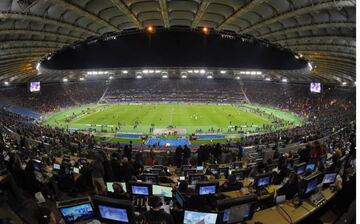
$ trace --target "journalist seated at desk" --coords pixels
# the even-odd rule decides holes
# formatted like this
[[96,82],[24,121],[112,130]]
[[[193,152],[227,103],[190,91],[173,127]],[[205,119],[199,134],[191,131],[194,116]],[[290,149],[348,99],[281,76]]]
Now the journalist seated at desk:
[[173,217],[169,214],[164,211],[161,207],[163,204],[161,198],[157,196],[152,196],[148,198],[148,203],[151,209],[143,214],[144,222],[144,223],[149,224],[157,223],[166,224],[175,224]]
[[227,181],[220,187],[220,191],[225,192],[240,190],[241,190],[242,187],[243,189],[243,184],[241,182],[237,181],[236,176],[234,175],[230,175]]
[[284,185],[279,189],[277,190],[277,194],[280,195],[286,195],[286,199],[289,200],[293,198],[299,191],[299,180],[298,175],[294,172],[290,172],[288,179]]

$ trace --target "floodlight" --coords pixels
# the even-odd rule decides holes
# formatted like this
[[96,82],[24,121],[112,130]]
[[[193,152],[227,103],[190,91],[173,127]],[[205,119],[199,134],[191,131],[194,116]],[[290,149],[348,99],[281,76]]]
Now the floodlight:
[[246,72],[242,71],[240,71],[240,74],[246,74]]
[[190,73],[193,73],[193,70],[189,70],[186,72]]
[[347,84],[347,82],[342,82],[342,86],[346,86]]
[[250,75],[252,73],[250,71],[246,71],[245,74]]
[[63,78],[63,82],[68,82],[68,79],[67,78]]
[[240,80],[240,77],[238,76],[235,77],[236,80]]
[[271,81],[271,78],[270,77],[266,77],[265,80],[266,81]]
[[255,71],[251,71],[251,75],[256,75],[256,72]]
[[282,81],[283,83],[287,83],[288,81],[288,79],[287,78],[283,78]]
[[115,77],[112,76],[110,76],[109,79],[111,80]]
[[163,80],[164,79],[168,78],[168,75],[164,74],[162,76]]
[[157,74],[161,72],[161,70],[156,70],[155,73],[157,73]]
[[141,75],[137,75],[136,78],[137,79],[142,79],[142,76]]
[[80,81],[84,81],[86,79],[82,77],[79,78]]
[[128,74],[128,71],[127,70],[123,70],[122,73],[124,74]]
[[154,28],[152,26],[148,26],[150,27],[147,27],[147,31],[150,33],[154,31]]
[[220,73],[222,74],[226,74],[227,71],[223,70],[221,70]]
[[4,81],[4,85],[8,86],[9,84],[9,82],[8,81]]
[[181,78],[186,79],[188,77],[186,75],[182,75]]
[[213,79],[213,76],[212,75],[208,75],[207,78],[208,79]]
[[203,27],[203,29],[202,29],[204,33],[208,33],[209,29],[207,27]]
[[261,75],[263,73],[261,71],[257,71],[256,73],[257,75]]
[[199,73],[199,70],[194,70],[194,73]]
[[145,74],[149,73],[149,70],[143,70],[142,73]]
[[150,75],[151,74],[154,73],[154,70],[149,70]]
[[207,72],[203,69],[201,69],[200,72],[200,74],[205,74]]

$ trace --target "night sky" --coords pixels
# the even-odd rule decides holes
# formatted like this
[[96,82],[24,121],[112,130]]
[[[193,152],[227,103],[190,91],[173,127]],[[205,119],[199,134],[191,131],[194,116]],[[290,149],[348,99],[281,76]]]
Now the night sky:
[[116,40],[100,41],[96,43],[88,44],[84,43],[75,49],[69,48],[53,56],[51,60],[42,62],[42,66],[53,69],[85,69],[108,68],[135,67],[133,68],[168,67],[209,67],[264,69],[299,69],[307,66],[307,61],[295,59],[294,55],[290,52],[273,47],[267,47],[256,41],[252,43],[243,41],[239,38],[235,39],[223,38],[220,34],[212,33],[207,35],[198,31],[162,31],[151,34],[142,32],[120,36]]

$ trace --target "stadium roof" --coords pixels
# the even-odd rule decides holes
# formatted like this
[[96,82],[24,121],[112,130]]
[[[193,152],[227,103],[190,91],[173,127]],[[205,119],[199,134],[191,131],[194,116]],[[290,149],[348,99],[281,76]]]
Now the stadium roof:
[[232,31],[243,34],[250,34],[257,38],[267,39],[271,42],[280,44],[302,54],[311,61],[314,68],[312,75],[326,81],[351,82],[355,81],[355,37],[356,17],[355,0],[202,0],[180,0],[174,1],[157,0],[0,0],[0,81],[26,82],[36,76],[37,72],[35,68],[40,59],[64,47],[93,37],[105,35],[111,32],[120,32],[130,29],[143,29],[149,26],[161,26],[167,28],[176,26],[205,27],[220,31]]

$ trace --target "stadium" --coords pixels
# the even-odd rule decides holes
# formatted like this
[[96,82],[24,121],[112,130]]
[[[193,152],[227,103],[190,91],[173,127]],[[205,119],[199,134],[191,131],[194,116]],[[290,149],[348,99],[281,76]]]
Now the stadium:
[[356,59],[356,2],[352,0],[299,1],[287,0],[251,0],[231,1],[209,0],[80,0],[5,0],[0,2],[0,118],[1,122],[0,187],[0,223],[121,223],[168,224],[293,223],[356,223]]

